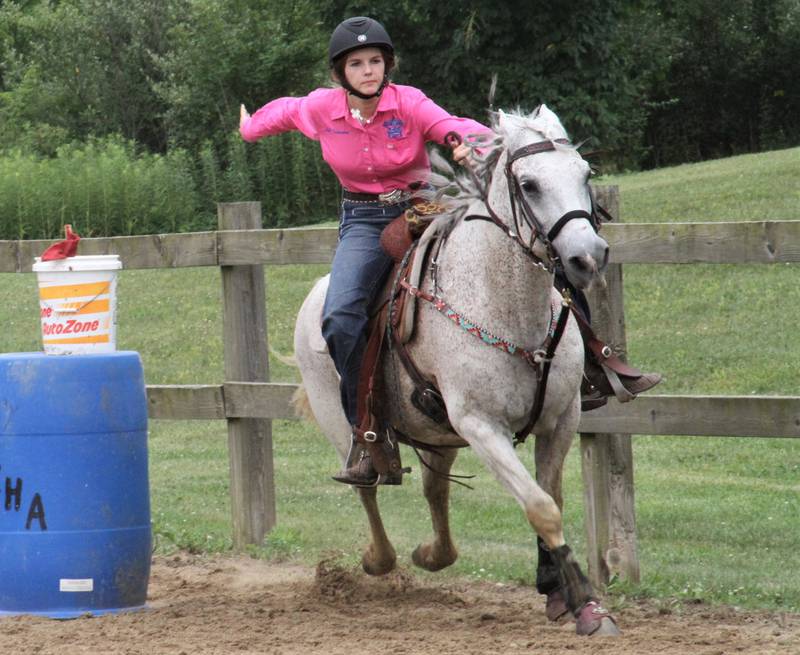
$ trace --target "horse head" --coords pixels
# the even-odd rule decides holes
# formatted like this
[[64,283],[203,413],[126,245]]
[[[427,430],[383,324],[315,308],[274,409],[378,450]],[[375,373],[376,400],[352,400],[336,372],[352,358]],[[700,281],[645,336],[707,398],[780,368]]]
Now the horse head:
[[596,283],[604,284],[603,274],[608,262],[608,243],[597,234],[597,221],[589,185],[590,167],[570,142],[564,128],[555,113],[542,105],[529,115],[499,112],[496,116],[493,127],[500,138],[501,145],[487,196],[488,206],[522,242],[530,244],[531,250],[545,248],[544,259],[556,260],[570,281],[576,288],[588,290]]

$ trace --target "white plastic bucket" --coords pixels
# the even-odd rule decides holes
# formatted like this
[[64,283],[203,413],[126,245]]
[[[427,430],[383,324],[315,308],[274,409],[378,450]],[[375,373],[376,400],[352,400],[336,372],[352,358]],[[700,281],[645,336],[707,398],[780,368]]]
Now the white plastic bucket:
[[46,261],[36,258],[32,269],[37,275],[39,290],[41,323],[44,352],[49,355],[106,353],[116,351],[116,295],[117,273],[123,266],[117,255],[67,257],[66,259]]

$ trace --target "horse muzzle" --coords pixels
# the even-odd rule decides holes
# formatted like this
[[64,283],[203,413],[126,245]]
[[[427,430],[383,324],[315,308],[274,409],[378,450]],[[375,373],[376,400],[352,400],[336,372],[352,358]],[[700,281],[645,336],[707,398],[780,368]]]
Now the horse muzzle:
[[601,243],[591,244],[595,246],[589,251],[585,249],[562,259],[565,274],[571,283],[577,288],[583,290],[590,290],[595,284],[601,288],[605,286],[604,274],[608,264],[609,256],[609,249],[604,240],[596,237],[596,241]]

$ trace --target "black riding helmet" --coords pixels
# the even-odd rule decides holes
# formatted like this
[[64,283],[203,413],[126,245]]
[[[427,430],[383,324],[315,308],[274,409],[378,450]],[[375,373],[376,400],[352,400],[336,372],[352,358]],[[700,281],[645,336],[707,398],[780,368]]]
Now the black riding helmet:
[[[384,27],[376,20],[364,16],[349,18],[338,25],[332,34],[329,45],[329,64],[335,68],[341,57],[354,50],[366,47],[376,47],[382,50],[393,60],[394,48],[392,41]],[[375,93],[368,95],[361,94],[351,87],[342,73],[337,70],[340,83],[349,92],[364,99],[379,96],[388,82],[388,66],[382,83]]]

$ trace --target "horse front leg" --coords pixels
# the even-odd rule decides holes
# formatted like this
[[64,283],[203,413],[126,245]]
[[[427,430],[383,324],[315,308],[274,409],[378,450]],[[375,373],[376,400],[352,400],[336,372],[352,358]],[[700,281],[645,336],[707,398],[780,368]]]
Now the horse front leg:
[[[574,436],[573,427],[577,421],[578,406],[574,406],[568,413],[562,416],[555,429],[550,434],[542,432],[535,436],[535,460],[536,480],[540,487],[553,498],[559,509],[563,513],[562,477],[564,462]],[[536,589],[546,597],[546,615],[549,620],[556,622],[568,618],[569,612],[561,582],[559,567],[552,554],[541,537],[537,535],[537,544],[538,556],[536,578]]]
[[367,515],[371,533],[371,542],[362,555],[362,568],[368,575],[383,575],[392,571],[396,565],[396,553],[385,531],[377,501],[377,487],[356,488]]
[[564,591],[566,606],[576,618],[576,632],[581,635],[596,634],[620,634],[612,618],[596,601],[591,585],[564,539],[561,512],[555,500],[536,483],[517,457],[512,444],[512,435],[510,431],[484,418],[473,415],[468,415],[456,420],[454,426],[496,478],[514,497],[523,509],[530,524],[540,537],[549,552],[558,571],[560,586]]
[[415,565],[429,571],[438,571],[456,562],[458,554],[451,537],[449,522],[449,495],[450,483],[447,476],[457,455],[457,449],[441,449],[440,454],[423,451],[420,456],[425,462],[422,467],[423,488],[430,510],[434,535],[430,542],[420,545],[412,552],[412,560]]

